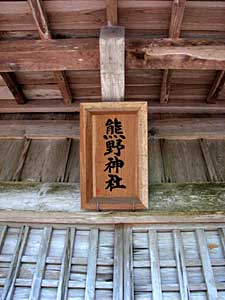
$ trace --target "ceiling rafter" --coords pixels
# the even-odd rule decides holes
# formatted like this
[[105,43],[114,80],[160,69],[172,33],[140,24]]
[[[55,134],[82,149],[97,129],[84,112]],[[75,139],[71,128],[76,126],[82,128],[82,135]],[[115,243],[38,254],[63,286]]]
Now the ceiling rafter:
[[17,81],[14,73],[0,73],[0,74],[8,88],[14,97],[18,105],[19,104],[24,104],[26,103],[26,99],[24,95],[23,91],[21,87]]
[[[169,37],[175,39],[179,38],[183,19],[184,11],[186,3],[186,0],[173,0],[172,5],[171,12],[171,16],[169,32]],[[161,86],[160,103],[166,103],[169,101],[169,97],[171,85],[172,73],[174,71],[170,70],[167,69],[163,71],[163,76]]]
[[225,81],[225,71],[223,70],[219,71],[217,71],[215,78],[208,94],[206,100],[207,103],[215,103],[219,95],[221,90],[224,89]]
[[[52,39],[52,35],[49,26],[47,15],[45,10],[43,4],[42,0],[27,0],[29,4],[33,17],[34,20],[36,24],[40,37],[43,40],[50,40]],[[63,98],[63,102],[66,104],[71,104],[72,102],[72,95],[71,91],[65,71],[55,71],[54,74],[55,79],[61,92]]]

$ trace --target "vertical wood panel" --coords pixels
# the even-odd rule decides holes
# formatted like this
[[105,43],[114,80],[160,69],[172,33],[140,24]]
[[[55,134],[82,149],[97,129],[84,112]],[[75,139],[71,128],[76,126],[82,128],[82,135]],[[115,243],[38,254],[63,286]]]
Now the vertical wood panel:
[[204,276],[207,288],[208,300],[218,300],[217,288],[216,287],[213,271],[211,263],[207,245],[207,242],[204,231],[203,229],[197,229],[196,232],[198,242],[199,246],[199,250],[202,263]]
[[133,264],[133,251],[132,232],[132,227],[128,225],[124,225],[124,300],[134,300],[134,283]]
[[184,251],[183,246],[181,234],[179,230],[174,230],[173,233],[175,248],[176,263],[177,267],[178,277],[180,289],[181,300],[190,300],[191,298],[190,292],[189,290],[187,273],[185,263]]
[[158,247],[157,234],[156,230],[151,230],[150,228],[149,233],[149,252],[151,264],[151,268],[152,288],[152,299],[155,300],[162,300],[162,290],[161,283],[160,266],[159,251]]
[[44,274],[46,259],[48,252],[50,241],[52,231],[52,227],[45,227],[43,231],[42,239],[39,251],[38,259],[37,260],[35,272],[33,277],[30,295],[29,300],[38,300],[40,295],[42,279]]
[[5,282],[2,298],[2,300],[10,300],[13,298],[13,294],[14,292],[16,279],[19,271],[22,256],[24,252],[29,232],[29,227],[27,226],[22,226],[17,242],[16,248],[14,252],[13,258],[10,267],[9,272],[7,278]]
[[96,273],[97,265],[96,267],[97,261],[98,244],[98,240],[99,230],[96,228],[90,230],[89,244],[88,263],[87,275],[86,282],[85,296],[85,300],[95,300],[95,296],[96,278]]
[[124,27],[114,26],[108,27],[102,27],[100,34],[100,65],[101,81],[101,85],[102,101],[120,101],[124,100],[125,92],[125,32]]
[[120,224],[115,226],[114,252],[114,263],[113,282],[113,300],[122,300],[123,298],[123,225]]
[[66,232],[66,234],[63,252],[60,274],[59,282],[57,292],[57,300],[62,300],[62,299],[66,300],[68,295],[68,287],[69,279],[71,268],[71,263],[72,259],[74,242],[75,234],[75,228],[68,228]]

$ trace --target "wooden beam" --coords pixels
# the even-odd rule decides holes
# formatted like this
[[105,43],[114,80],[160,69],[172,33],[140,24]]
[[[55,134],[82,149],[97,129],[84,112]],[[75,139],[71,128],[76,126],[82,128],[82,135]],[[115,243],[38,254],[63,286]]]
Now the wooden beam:
[[113,26],[101,28],[100,37],[100,65],[101,83],[101,87],[102,101],[119,101],[124,100],[125,92],[125,32],[124,27]]
[[180,118],[178,119],[166,119],[151,121],[149,124],[149,134],[150,138],[161,139],[174,139],[178,140],[183,139],[187,140],[200,139],[225,139],[225,118]]
[[171,84],[172,74],[172,70],[169,70],[167,69],[163,71],[163,75],[162,80],[160,94],[160,103],[168,103],[169,99],[170,90]]
[[19,104],[24,104],[26,101],[23,91],[21,87],[18,83],[16,79],[14,74],[12,73],[2,73],[0,74],[4,81],[8,87],[10,91],[14,97],[18,105]]
[[225,83],[225,71],[218,71],[215,78],[213,83],[211,87],[208,95],[207,96],[206,102],[209,103],[215,103],[219,94],[220,91],[223,87]]
[[[193,99],[193,102],[182,101],[174,103],[160,104],[156,101],[148,101],[148,113],[163,113],[186,114],[225,114],[225,101],[219,101],[215,104],[211,104],[209,105],[205,103],[199,103]],[[20,106],[16,104],[11,100],[0,101],[0,113],[45,113],[50,112],[54,113],[61,112],[71,112],[75,113],[80,111],[79,102],[74,103],[66,106],[59,100],[50,99],[52,100],[30,100],[26,105]]]
[[50,33],[49,27],[47,15],[45,11],[44,6],[42,0],[27,0],[29,5],[36,25],[40,36],[42,40],[47,40],[52,38],[51,31]]
[[[180,35],[181,27],[183,19],[184,11],[186,3],[186,0],[173,0],[172,5],[171,14],[171,18],[169,32],[169,37],[177,39]],[[167,103],[169,100],[170,88],[171,86],[172,70],[164,70],[163,73],[163,77],[161,86],[160,103]]]
[[167,230],[171,223],[180,225],[185,223],[190,224],[196,223],[198,224],[209,223],[212,228],[217,224],[221,224],[225,222],[224,221],[225,214],[220,212],[221,213],[209,214],[202,214],[198,212],[191,214],[174,212],[174,214],[169,213],[165,214],[166,213],[146,212],[121,212],[119,213],[113,212],[73,213],[65,212],[21,211],[7,211],[7,215],[5,211],[1,210],[0,213],[0,222],[2,223],[25,224],[23,223],[36,224],[93,224],[102,224],[104,221],[104,224],[129,224],[133,223],[152,224],[161,224],[165,224]]
[[[1,181],[0,192],[0,210],[12,210],[25,211],[30,210],[37,211],[39,210],[49,212],[61,211],[67,213],[71,213],[81,219],[87,217],[86,223],[92,223],[93,219],[88,216],[97,216],[86,211],[80,210],[80,188],[79,184],[56,183],[46,184],[47,183],[5,182]],[[224,201],[225,193],[225,183],[164,183],[160,184],[151,184],[149,189],[150,209],[145,211],[145,215],[150,215],[157,212],[162,214],[181,213],[192,214],[225,212],[225,205]],[[120,216],[124,214],[117,213],[107,217]],[[109,219],[104,217],[105,225]],[[107,214],[102,213],[102,216],[107,216]],[[123,220],[125,223],[130,221]]]
[[[42,40],[48,40],[52,38],[51,32],[50,31],[49,24],[47,16],[42,0],[28,0],[29,5],[36,25],[40,36]],[[72,102],[72,96],[68,81],[66,77],[66,76],[65,72],[61,71],[55,71],[54,74],[55,78],[60,90],[63,97],[63,100],[65,104],[71,104]]]
[[118,25],[118,0],[106,0],[106,11],[107,25],[110,26],[114,26]]
[[[83,39],[47,40],[49,41],[35,40],[0,41],[0,72],[27,71],[50,71],[73,70],[99,70],[100,65],[99,60],[99,44],[98,39],[92,38],[81,38]],[[154,40],[144,39],[131,39],[126,41],[126,69],[187,69],[218,70],[225,69],[225,48],[224,41],[218,41],[189,40],[179,39],[175,40],[169,39]]]
[[[171,139],[182,140],[205,139],[225,139],[225,118],[177,118],[173,119],[150,120],[148,128],[149,138],[158,139]],[[64,138],[73,139],[79,139],[80,135],[79,120],[36,120],[0,120],[0,139],[66,139]]]
[[150,45],[150,40],[143,39],[129,40],[126,47],[126,67],[129,69],[185,69],[218,70],[225,69],[225,47],[219,40],[218,42],[198,40],[170,39],[152,40]]
[[73,120],[74,121],[54,120],[11,120],[13,121],[7,120],[0,120],[0,139],[12,138],[15,139],[63,139],[67,138],[74,139],[78,139],[80,135],[79,132],[79,121]]
[[66,75],[65,71],[54,71],[54,75],[59,88],[63,97],[64,104],[71,104],[72,102],[72,95],[71,91]]

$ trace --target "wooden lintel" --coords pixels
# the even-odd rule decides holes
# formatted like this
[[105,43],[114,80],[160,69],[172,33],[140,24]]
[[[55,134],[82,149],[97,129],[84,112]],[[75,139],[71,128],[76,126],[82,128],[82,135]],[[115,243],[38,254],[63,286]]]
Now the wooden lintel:
[[[171,15],[170,25],[169,32],[169,37],[172,38],[176,39],[180,37],[181,28],[183,19],[184,11],[186,3],[186,0],[173,0],[172,4]],[[167,103],[169,100],[170,88],[171,86],[172,70],[163,70],[163,77],[161,86],[160,103]]]
[[[163,119],[150,121],[148,125],[148,136],[152,139],[170,139],[183,140],[206,139],[225,139],[225,118],[176,118],[174,119]],[[79,120],[73,120],[67,121],[63,120],[0,120],[0,139],[63,139],[67,138],[74,139],[79,139],[80,135]]]
[[[83,38],[79,39],[51,40],[46,41],[40,40],[34,40],[0,41],[0,72],[27,71],[50,71],[73,70],[99,70],[99,43],[98,39],[92,38]],[[155,40],[143,39],[128,39],[126,42],[126,69],[189,69],[218,70],[225,69],[225,48],[224,41],[189,40],[179,39],[174,40],[170,39]]]
[[[79,102],[74,103],[70,105],[65,105],[59,100],[52,99],[50,100],[31,100],[25,105],[20,106],[15,104],[12,100],[8,100],[0,101],[0,113],[42,113],[53,112],[51,113],[71,112],[75,113],[80,111]],[[163,113],[186,114],[225,114],[225,101],[220,100],[215,104],[211,104],[209,105],[205,103],[199,104],[200,103],[195,103],[193,98],[193,102],[189,103],[185,103],[185,101],[178,103],[171,103],[164,105],[160,104],[155,101],[148,101],[148,113]]]
[[99,39],[100,47],[100,65],[101,83],[101,87],[102,101],[120,101],[124,100],[125,92],[125,31],[124,27],[114,26],[108,26],[102,28],[100,34],[100,41]]
[[14,97],[18,105],[19,104],[23,104],[27,101],[26,100],[25,96],[21,87],[18,83],[16,79],[14,74],[12,73],[2,73],[0,74],[10,91]]
[[209,103],[215,103],[217,99],[219,93],[221,89],[225,83],[225,71],[223,70],[219,71],[218,71],[215,78],[213,83],[207,96],[206,102]]
[[106,11],[107,25],[111,26],[115,26],[118,25],[118,0],[106,0]]
[[[184,183],[180,184],[172,183],[167,183],[151,185],[149,190],[150,192],[149,197],[150,209],[142,212],[130,212],[126,213],[120,212],[96,212],[81,211],[80,206],[80,191],[79,184],[57,183],[48,183],[1,182],[0,189],[0,221],[32,223],[51,223],[52,215],[58,216],[58,221],[54,220],[57,223],[72,223],[74,222],[86,224],[106,223],[152,223],[157,222],[162,223],[169,219],[179,223],[188,219],[188,215],[192,215],[192,222],[196,222],[200,223],[203,219],[198,215],[204,214],[217,213],[221,213],[225,214],[225,205],[224,201],[225,191],[225,183]],[[17,211],[21,218],[12,219],[13,211]],[[164,214],[165,220],[153,217],[157,215]],[[177,219],[171,216],[177,214]],[[179,217],[182,213],[187,215]],[[197,221],[195,215],[200,217]],[[30,216],[29,221],[25,216]],[[216,219],[216,214],[211,222]],[[40,217],[40,209],[43,217]],[[60,210],[63,213],[56,213]],[[4,211],[7,210],[7,215]]]

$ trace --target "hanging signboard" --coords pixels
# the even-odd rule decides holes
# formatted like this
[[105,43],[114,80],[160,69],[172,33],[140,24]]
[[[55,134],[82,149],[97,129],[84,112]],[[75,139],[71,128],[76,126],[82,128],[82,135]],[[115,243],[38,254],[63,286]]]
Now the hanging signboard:
[[147,144],[147,102],[105,102],[103,103],[82,103],[80,107],[80,159],[81,181],[81,209],[102,210],[116,210],[143,209],[148,207],[148,195]]

